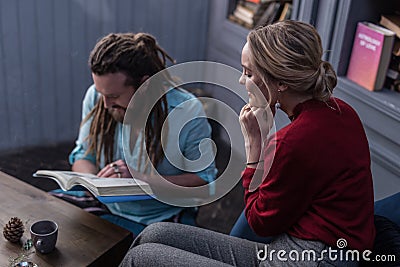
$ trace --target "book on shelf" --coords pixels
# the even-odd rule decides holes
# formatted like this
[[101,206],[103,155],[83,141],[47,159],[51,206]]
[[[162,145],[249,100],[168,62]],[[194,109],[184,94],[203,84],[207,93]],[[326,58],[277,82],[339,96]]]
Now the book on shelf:
[[266,4],[260,3],[256,3],[244,0],[242,0],[237,3],[236,7],[233,12],[229,17],[230,20],[250,29],[253,28],[255,21],[259,16],[260,13],[265,5]]
[[268,2],[268,7],[266,8],[264,12],[258,20],[255,26],[257,27],[266,25],[271,24],[279,19],[283,6],[282,2],[278,1]]
[[387,73],[385,83],[385,87],[393,91],[399,92],[400,90],[400,57],[393,54],[390,63]]
[[248,29],[252,29],[253,27],[253,25],[251,24],[249,24],[236,17],[234,14],[230,14],[232,15],[229,15],[228,19],[233,22],[242,26]]
[[395,38],[393,49],[392,53],[394,54],[392,55],[399,56],[400,56],[400,40],[399,38]]
[[247,0],[239,0],[237,3],[237,5],[239,5],[243,6],[248,9],[252,11],[254,14],[256,10],[260,4],[260,2],[254,2]]
[[241,4],[242,3],[239,3],[236,8],[235,11],[237,13],[239,13],[243,15],[244,17],[252,19],[256,11],[257,6],[253,6],[245,5],[245,3]]
[[292,7],[292,3],[288,2],[286,2],[283,7],[279,17],[278,21],[282,21],[287,20],[291,18]]
[[400,15],[396,14],[390,14],[388,15],[381,15],[380,24],[390,30],[394,32],[399,39],[400,37]]
[[253,26],[257,24],[258,21],[263,14],[267,8],[271,1],[265,1],[260,3],[254,8],[253,21]]
[[400,73],[392,70],[391,69],[388,73],[385,83],[385,88],[386,86],[389,90],[397,92],[400,92],[400,78],[395,79],[391,78],[394,77],[392,76],[399,77]]
[[283,20],[290,19],[291,15],[292,7],[292,0],[262,0],[257,2],[253,2],[248,0],[240,0],[233,11],[228,17],[232,21],[245,27],[249,29],[256,27],[270,24],[274,22]]
[[387,73],[387,77],[393,80],[397,80],[400,79],[400,74],[398,70],[390,69],[388,69]]
[[347,74],[348,79],[371,91],[382,89],[385,81],[386,75],[391,58],[393,45],[395,37],[395,33],[392,31],[369,22],[358,22],[353,44],[353,46],[348,67]]
[[92,174],[67,171],[45,170],[38,170],[33,175],[34,177],[47,178],[53,179],[63,190],[67,191],[77,185],[80,185],[88,189],[95,197],[109,197],[132,196],[141,196],[150,195],[146,192],[152,193],[149,184],[140,180],[132,178],[108,178],[98,177]]
[[397,37],[396,37],[393,49],[393,54],[396,56],[400,56],[400,15],[398,14],[390,14],[386,15],[381,15],[380,24],[395,33]]
[[233,14],[236,18],[242,21],[247,24],[251,27],[253,26],[253,15],[252,11],[244,7],[245,6],[238,5],[234,11]]

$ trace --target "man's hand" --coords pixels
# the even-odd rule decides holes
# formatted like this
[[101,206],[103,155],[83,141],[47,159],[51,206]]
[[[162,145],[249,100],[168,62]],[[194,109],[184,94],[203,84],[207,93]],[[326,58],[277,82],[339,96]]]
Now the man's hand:
[[72,166],[72,171],[77,172],[88,173],[95,174],[98,172],[98,168],[91,162],[87,160],[83,159],[78,159],[80,160],[75,161]]
[[132,176],[130,173],[126,164],[123,160],[120,159],[107,165],[101,170],[97,173],[97,176],[101,177],[114,178],[131,178]]

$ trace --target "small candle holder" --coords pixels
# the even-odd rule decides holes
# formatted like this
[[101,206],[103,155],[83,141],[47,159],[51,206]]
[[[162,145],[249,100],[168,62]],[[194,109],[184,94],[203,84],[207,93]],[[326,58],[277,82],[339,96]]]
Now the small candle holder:
[[30,262],[26,261],[22,261],[20,262],[15,264],[14,267],[38,267],[38,265],[34,263],[29,261]]

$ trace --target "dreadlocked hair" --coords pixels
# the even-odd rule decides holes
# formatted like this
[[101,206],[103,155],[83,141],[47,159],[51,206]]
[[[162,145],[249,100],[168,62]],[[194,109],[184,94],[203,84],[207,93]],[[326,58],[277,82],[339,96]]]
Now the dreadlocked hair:
[[96,162],[99,167],[101,156],[101,152],[103,149],[105,162],[107,164],[113,161],[114,146],[113,146],[115,130],[117,123],[108,112],[104,107],[104,103],[103,98],[99,98],[95,106],[86,117],[82,122],[82,125],[87,122],[91,118],[93,118],[90,128],[89,137],[88,135],[89,147],[85,154],[96,152]]
[[[132,86],[137,89],[140,87],[143,77],[147,76],[151,77],[158,72],[165,69],[167,59],[173,63],[176,62],[157,43],[154,37],[145,33],[113,33],[104,37],[96,44],[89,57],[89,65],[92,73],[99,76],[111,73],[121,72],[127,76],[125,85]],[[99,166],[102,152],[104,156],[105,164],[108,164],[113,161],[115,127],[117,123],[104,107],[103,99],[101,96],[97,103],[93,109],[83,121],[93,118],[90,128],[89,136],[87,138],[89,146],[87,154],[95,153],[97,165]],[[161,93],[162,97],[154,105],[146,122],[144,130],[146,150],[154,166],[156,166],[164,158],[164,152],[161,145],[161,130],[168,114],[168,109],[167,100],[165,94]],[[168,73],[164,71],[163,79],[163,83],[172,84],[172,79]],[[162,92],[162,84],[159,86],[149,86],[153,91],[158,89]]]

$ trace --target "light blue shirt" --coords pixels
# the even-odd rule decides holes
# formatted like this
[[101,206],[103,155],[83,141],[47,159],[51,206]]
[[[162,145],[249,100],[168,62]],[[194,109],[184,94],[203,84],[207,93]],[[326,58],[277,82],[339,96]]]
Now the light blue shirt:
[[[168,141],[179,136],[179,146],[183,155],[190,160],[197,160],[200,156],[200,152],[198,148],[201,140],[207,138],[211,138],[211,128],[206,118],[201,102],[193,95],[182,89],[173,89],[168,91],[166,95],[169,113],[175,109],[173,120],[168,120]],[[165,220],[179,213],[184,208],[169,205],[153,199],[106,204],[112,213],[143,224],[148,224]],[[96,165],[95,154],[84,155],[88,148],[87,138],[92,120],[91,118],[80,127],[78,139],[76,141],[76,146],[69,156],[69,160],[71,164],[80,159],[86,159]],[[88,88],[83,102],[82,111],[82,120],[93,109],[100,95],[96,90],[94,84]],[[114,154],[113,161],[120,159],[125,160],[122,141],[122,123],[117,123],[114,139]],[[185,173],[185,172],[174,166],[170,162],[164,158],[157,167],[157,171],[162,175],[177,175]],[[195,173],[206,182],[211,182],[215,179],[217,172],[213,161],[209,166]],[[187,117],[189,112],[194,119],[188,122],[183,128],[179,127],[180,115],[182,119]],[[168,155],[175,155],[174,147],[167,144],[165,151]],[[214,153],[211,144],[201,145],[204,149],[205,153]],[[139,149],[135,148],[132,157],[134,162],[137,161],[140,153]],[[101,155],[100,169],[104,167],[104,156]],[[180,105],[185,102],[184,107]]]

